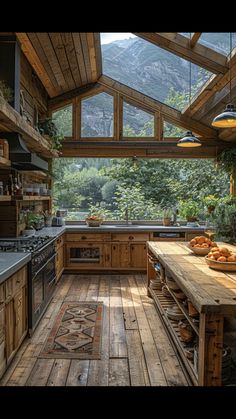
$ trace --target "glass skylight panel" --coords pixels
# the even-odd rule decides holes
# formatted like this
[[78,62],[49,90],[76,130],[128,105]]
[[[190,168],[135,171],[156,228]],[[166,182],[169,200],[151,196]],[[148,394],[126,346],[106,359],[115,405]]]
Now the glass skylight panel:
[[[189,101],[189,87],[190,65],[188,61],[151,43],[131,34],[127,34],[125,38],[102,44],[103,74],[108,76],[142,93],[169,105],[177,109],[182,110]],[[202,86],[210,77],[212,73],[194,64],[191,64],[191,88],[192,96],[200,90]],[[101,34],[102,40],[105,34]]]
[[[212,32],[208,33],[202,33],[201,37],[200,37],[198,42],[222,54],[227,56],[230,52],[230,34],[229,32],[225,33],[221,32],[215,33],[217,32]],[[236,45],[236,33],[232,33],[232,47],[234,48]]]

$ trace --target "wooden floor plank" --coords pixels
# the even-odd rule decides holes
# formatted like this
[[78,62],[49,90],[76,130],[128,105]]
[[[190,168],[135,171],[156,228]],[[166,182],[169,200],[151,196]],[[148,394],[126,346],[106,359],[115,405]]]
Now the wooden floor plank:
[[54,362],[51,372],[48,379],[47,386],[64,386],[66,383],[68,373],[70,366],[71,360],[67,359],[56,359]]
[[123,315],[123,310],[121,294],[120,283],[118,274],[111,276],[110,289],[110,357],[116,358],[120,358],[127,357],[127,347],[125,331]]
[[47,381],[54,363],[54,359],[37,359],[37,360],[33,369],[26,383],[26,386],[45,386],[47,383]]
[[130,381],[128,364],[128,360],[126,359],[110,359],[109,374],[109,386],[130,386]]
[[187,386],[188,383],[184,375],[182,367],[172,344],[168,336],[167,335],[163,325],[154,305],[153,300],[146,295],[146,288],[145,284],[141,275],[136,275],[136,281],[143,305],[157,349],[162,365],[164,372],[166,378],[169,386]]
[[89,360],[72,360],[71,363],[66,383],[66,386],[85,386],[87,385],[89,366]]
[[129,276],[129,282],[131,289],[132,297],[135,304],[134,305],[141,338],[143,348],[147,366],[151,386],[166,386],[167,382],[164,373],[161,363],[151,331],[149,325],[142,303],[137,286],[136,282],[134,277]]
[[126,333],[128,352],[129,366],[131,386],[150,386],[150,383],[148,375],[146,363],[141,342],[140,335],[138,330],[127,330]]
[[125,329],[132,329],[137,330],[138,326],[135,312],[133,304],[132,296],[130,290],[128,279],[126,276],[122,277],[121,275],[120,279],[121,287],[121,291],[123,308],[123,312],[125,325]]
[[[146,296],[146,278],[143,274],[127,275],[104,274],[98,275],[71,274],[63,276],[56,289],[53,299],[31,338],[26,338],[5,374],[0,381],[0,386],[113,386],[186,385],[186,379],[179,365],[177,357],[158,315],[151,299]],[[103,319],[102,326],[101,359],[95,360],[46,359],[38,358],[53,325],[61,306],[66,301],[103,301]]]

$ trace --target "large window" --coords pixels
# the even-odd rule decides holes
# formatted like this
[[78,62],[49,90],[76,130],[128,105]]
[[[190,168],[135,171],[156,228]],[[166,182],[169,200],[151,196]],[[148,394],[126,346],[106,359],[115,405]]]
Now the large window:
[[229,193],[229,176],[223,172],[216,169],[214,161],[209,159],[186,160],[123,158],[60,158],[53,160],[54,187],[53,192],[53,209],[67,209],[68,213],[66,220],[84,220],[88,214],[101,214],[107,220],[125,220],[127,211],[130,220],[154,220],[161,219],[164,208],[174,209],[179,207],[181,200],[192,199],[200,209],[202,220],[206,216],[203,197],[214,194],[220,197]]
[[81,137],[113,137],[113,96],[103,92],[96,95],[88,98],[81,101]]
[[52,117],[53,121],[58,129],[59,133],[63,135],[65,137],[72,137],[72,105],[69,105],[52,113]]
[[154,137],[154,116],[150,113],[144,111],[137,107],[131,105],[123,101],[123,137]]
[[[101,34],[101,38],[103,73],[118,81],[151,97],[176,108],[182,110],[188,102],[189,82],[189,61],[182,58],[138,37],[126,33],[121,40],[121,34],[109,33]],[[192,72],[191,81],[193,94],[197,93],[212,74],[206,70],[192,63]],[[177,98],[182,95],[184,100],[179,101],[177,100],[173,101],[173,95]]]

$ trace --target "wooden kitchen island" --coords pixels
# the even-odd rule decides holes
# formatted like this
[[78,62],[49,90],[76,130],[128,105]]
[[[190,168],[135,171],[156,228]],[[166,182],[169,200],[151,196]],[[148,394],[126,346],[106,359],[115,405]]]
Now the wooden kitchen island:
[[[158,311],[174,343],[184,365],[194,385],[207,386],[236,385],[235,377],[236,341],[236,272],[224,272],[214,270],[208,267],[204,257],[194,255],[184,242],[150,242],[146,243],[148,248],[147,267],[147,292],[154,300]],[[172,316],[173,305],[181,314]],[[236,252],[236,246],[225,244],[231,251]],[[184,315],[182,326],[184,322],[184,333],[178,318]],[[188,337],[192,334],[192,338]]]

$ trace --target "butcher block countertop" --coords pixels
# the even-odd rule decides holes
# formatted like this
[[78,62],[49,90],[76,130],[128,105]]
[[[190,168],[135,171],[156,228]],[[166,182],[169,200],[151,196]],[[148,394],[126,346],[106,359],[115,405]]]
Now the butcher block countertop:
[[[205,257],[195,255],[187,246],[187,242],[152,242],[147,242],[149,253],[151,252],[160,262],[163,266],[176,281],[187,297],[189,297],[199,313],[217,313],[225,316],[229,315],[236,316],[236,272],[230,272],[213,270],[206,264]],[[221,246],[226,246],[230,251],[236,252],[236,247],[227,243],[217,243]]]

